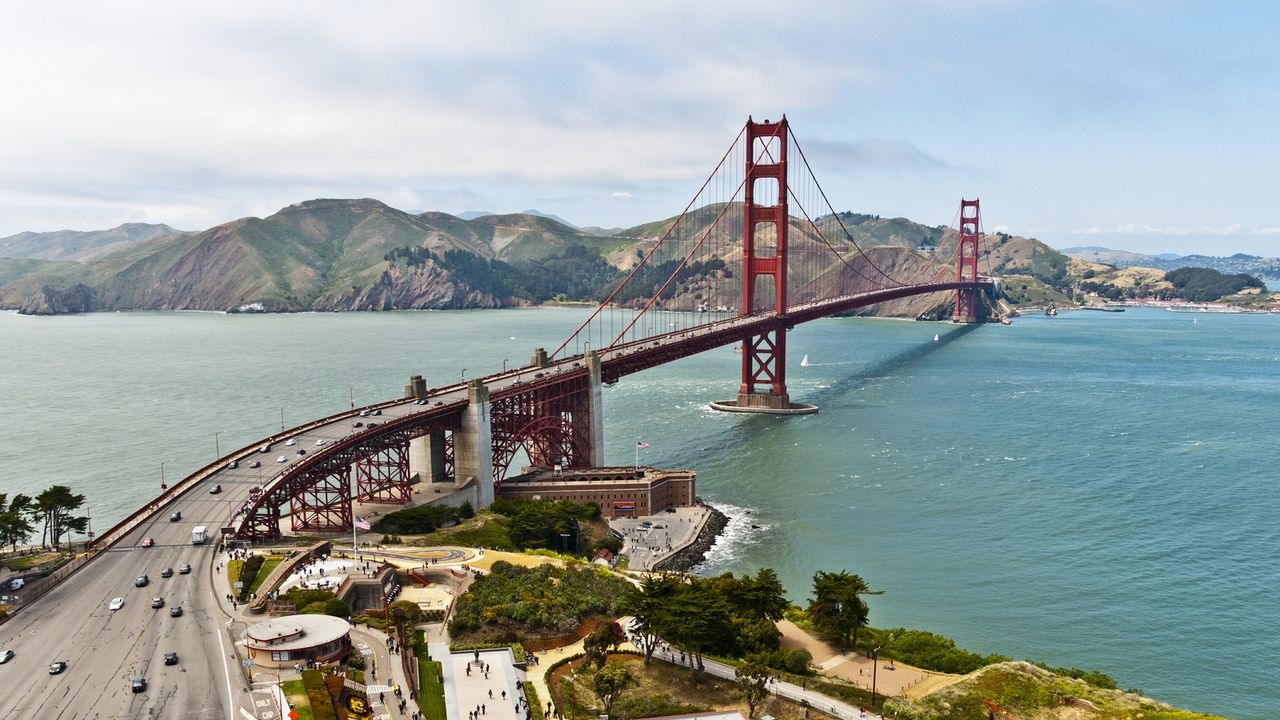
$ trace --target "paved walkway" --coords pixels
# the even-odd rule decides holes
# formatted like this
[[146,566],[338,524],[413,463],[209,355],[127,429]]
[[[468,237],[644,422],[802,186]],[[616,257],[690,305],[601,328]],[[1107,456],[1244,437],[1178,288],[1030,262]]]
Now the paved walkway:
[[874,671],[872,659],[861,652],[841,653],[832,645],[810,635],[788,620],[781,620],[776,624],[782,635],[781,643],[784,649],[805,649],[811,654],[813,663],[825,675],[846,680],[868,691],[872,690],[873,678],[877,692],[889,697],[914,699],[961,680],[966,676],[929,671],[883,658],[876,660]]
[[692,507],[676,508],[674,512],[666,512],[635,518],[616,518],[609,521],[610,528],[622,535],[623,540],[622,554],[628,557],[628,569],[635,571],[645,571],[691,544],[696,540],[710,514],[708,507],[697,505]]
[[526,720],[525,694],[517,685],[526,681],[525,673],[514,666],[511,652],[507,649],[453,652],[449,651],[448,641],[442,631],[434,634],[428,645],[432,659],[441,661],[447,720],[459,720],[477,718],[481,720]]

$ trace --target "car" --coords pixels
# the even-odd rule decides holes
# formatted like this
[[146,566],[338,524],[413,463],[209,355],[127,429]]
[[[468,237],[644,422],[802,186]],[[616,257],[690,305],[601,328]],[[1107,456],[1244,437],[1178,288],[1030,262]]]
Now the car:
[[15,653],[12,649],[6,649],[0,652],[0,664],[4,664],[8,662],[13,658]]
[[124,605],[125,601],[123,597],[116,597],[111,600],[109,604],[109,610],[114,611],[121,609]]
[[146,691],[147,687],[147,682],[145,678],[138,677],[131,680],[131,689],[133,693],[141,693]]
[[370,421],[372,422],[367,423],[366,427],[370,429],[377,427],[380,423]]
[[302,456],[306,454],[306,450],[303,448],[299,448],[297,452],[299,454],[298,455]]
[[367,417],[370,415],[370,411],[366,409],[367,410],[362,410],[359,412],[359,416],[362,417]]
[[181,520],[182,516],[181,511],[174,511],[169,518],[170,522],[176,522]]
[[170,609],[170,617],[179,617],[183,615],[183,610],[181,606],[175,606]]
[[164,607],[165,603],[164,599],[161,597],[154,597],[151,603],[151,607],[154,609],[158,609]]
[[279,463],[283,463],[287,462],[287,458],[285,455],[281,455],[277,457],[276,462]]
[[251,498],[259,495],[262,491],[262,487],[255,485],[250,487],[249,493]]
[[356,428],[360,428],[364,426],[364,423],[360,421],[353,421],[352,426],[352,427]]
[[173,569],[170,567],[165,567],[161,572],[161,578],[168,578],[172,577],[173,573]]
[[261,465],[259,461],[255,460],[250,462],[249,467],[252,468],[259,468]]
[[9,589],[18,590],[25,586],[25,578],[15,578],[8,582]]
[[328,444],[328,441],[325,439],[318,439],[316,443],[317,448],[318,447],[322,447]]
[[169,652],[164,654],[164,665],[177,665],[179,660],[177,652]]
[[149,576],[146,574],[138,576],[135,580],[135,587],[146,587],[149,583]]
[[286,446],[293,446],[297,444],[297,442],[295,438],[289,438],[285,443]]
[[268,443],[263,445],[259,448],[259,453],[269,453],[271,450],[271,445],[272,444]]
[[215,484],[210,488],[209,493],[212,494],[218,494],[222,491],[221,484]]
[[68,661],[56,661],[50,664],[48,671],[49,675],[54,675],[61,674],[68,666]]
[[180,565],[178,570],[179,574],[190,574],[192,568],[190,564],[184,563]]
[[226,465],[227,469],[236,469],[239,467],[238,460],[232,460]]
[[372,415],[377,416],[381,416],[382,414],[382,410],[380,409],[376,409],[372,411]]
[[145,548],[149,548],[154,546],[154,538],[150,537],[146,537],[142,540],[141,547]]

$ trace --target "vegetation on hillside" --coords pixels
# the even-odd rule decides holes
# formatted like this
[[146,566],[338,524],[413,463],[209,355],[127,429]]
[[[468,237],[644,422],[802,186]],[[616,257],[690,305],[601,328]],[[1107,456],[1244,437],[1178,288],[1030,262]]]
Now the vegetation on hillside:
[[1195,302],[1205,302],[1217,300],[1223,297],[1240,292],[1247,288],[1256,288],[1265,290],[1265,284],[1259,279],[1246,274],[1226,275],[1210,268],[1181,268],[1167,273],[1164,278],[1173,285],[1178,297]]
[[459,506],[454,506],[439,504],[414,506],[393,512],[379,519],[373,526],[374,530],[381,533],[410,534],[420,534],[432,532],[438,528],[453,524],[475,516],[475,511],[468,501]]
[[41,544],[57,549],[70,532],[85,533],[88,525],[88,515],[80,515],[76,512],[84,506],[85,496],[74,492],[67,485],[54,485],[33,497],[16,493],[10,501],[5,493],[0,493],[0,548],[7,544],[14,550],[18,544],[25,544],[34,532],[37,522],[41,524]]
[[618,616],[631,586],[626,580],[597,566],[572,565],[564,567],[545,564],[532,568],[519,567],[503,561],[494,562],[489,573],[477,579],[458,600],[454,617],[449,626],[451,636],[457,642],[464,643],[479,638],[507,641],[528,637],[557,635],[571,632],[581,621],[594,616]]

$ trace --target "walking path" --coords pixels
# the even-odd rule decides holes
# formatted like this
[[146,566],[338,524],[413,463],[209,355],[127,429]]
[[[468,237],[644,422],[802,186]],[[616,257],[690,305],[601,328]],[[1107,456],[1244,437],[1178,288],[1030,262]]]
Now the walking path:
[[447,720],[526,720],[527,702],[521,686],[525,680],[525,673],[514,666],[511,653],[509,649],[450,652],[447,638],[442,629],[432,632],[427,646],[433,660],[441,661]]
[[872,659],[861,652],[841,653],[829,644],[810,635],[790,621],[784,619],[776,624],[782,635],[781,643],[784,650],[805,649],[810,653],[814,665],[825,675],[846,680],[870,692],[874,681],[876,690],[884,696],[914,699],[961,680],[966,676],[928,671],[884,658],[877,659],[874,669]]

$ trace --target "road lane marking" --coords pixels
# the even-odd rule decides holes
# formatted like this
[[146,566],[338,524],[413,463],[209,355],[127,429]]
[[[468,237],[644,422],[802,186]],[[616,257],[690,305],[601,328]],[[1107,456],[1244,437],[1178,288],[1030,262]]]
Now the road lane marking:
[[[227,691],[228,703],[228,716],[229,720],[234,720],[234,709],[237,705],[234,701],[231,685],[230,676],[226,661],[227,656],[221,632],[216,632],[220,648],[220,656],[222,660]],[[249,714],[242,708],[239,709],[251,720],[257,720],[254,716]]]

